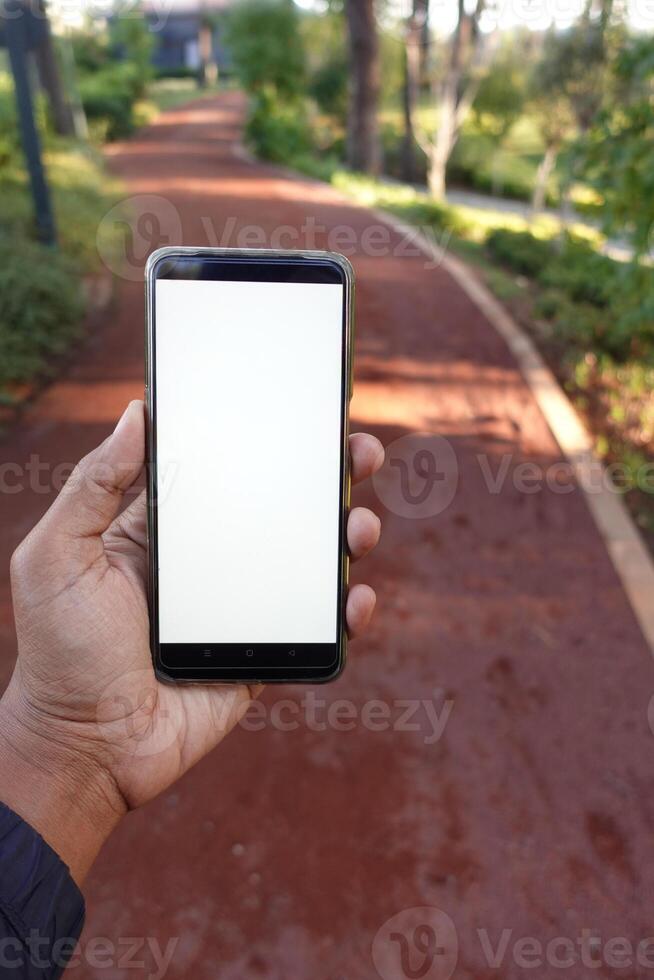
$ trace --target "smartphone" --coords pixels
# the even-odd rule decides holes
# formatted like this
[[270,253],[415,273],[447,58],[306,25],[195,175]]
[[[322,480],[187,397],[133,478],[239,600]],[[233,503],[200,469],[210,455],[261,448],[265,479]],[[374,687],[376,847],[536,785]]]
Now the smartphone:
[[344,616],[349,564],[346,543],[346,520],[349,503],[348,409],[352,391],[352,330],[353,272],[346,258],[334,253],[167,247],[152,253],[147,264],[146,384],[150,625],[153,662],[159,679],[174,682],[316,682],[334,679],[344,667],[347,643]]

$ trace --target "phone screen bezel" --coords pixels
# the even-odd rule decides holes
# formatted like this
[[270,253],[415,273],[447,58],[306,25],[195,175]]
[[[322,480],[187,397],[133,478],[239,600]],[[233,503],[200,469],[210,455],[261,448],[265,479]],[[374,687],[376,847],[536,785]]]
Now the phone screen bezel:
[[[153,253],[146,268],[147,293],[146,342],[146,443],[148,511],[150,637],[155,671],[161,680],[183,682],[255,683],[260,682],[319,682],[333,679],[344,667],[347,642],[344,617],[349,565],[346,542],[346,526],[350,483],[348,441],[349,425],[349,403],[352,387],[352,342],[351,317],[353,278],[350,263],[339,254],[324,252],[275,252],[263,250],[234,250],[166,248]],[[157,469],[156,282],[162,278],[192,280],[272,281],[277,282],[323,282],[343,285],[341,401],[341,452],[339,482],[340,494],[339,507],[337,605],[337,636],[334,644],[294,644],[291,637],[288,644],[223,644],[217,643],[161,644],[159,640]]]

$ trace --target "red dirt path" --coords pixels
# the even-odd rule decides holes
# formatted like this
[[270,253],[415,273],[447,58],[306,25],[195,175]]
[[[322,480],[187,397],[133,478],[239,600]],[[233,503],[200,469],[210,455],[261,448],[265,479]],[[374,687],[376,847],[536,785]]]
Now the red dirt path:
[[[93,937],[151,937],[162,945],[179,936],[167,977],[220,980],[355,980],[376,978],[370,943],[385,920],[406,908],[435,905],[449,914],[459,935],[457,978],[652,975],[646,967],[612,968],[610,952],[600,969],[519,966],[512,945],[520,937],[581,939],[584,929],[637,942],[650,934],[654,875],[654,742],[646,712],[654,687],[654,665],[580,493],[520,493],[511,479],[520,462],[553,463],[560,454],[503,341],[444,271],[427,269],[421,257],[353,255],[357,276],[357,365],[352,427],[370,429],[386,443],[414,431],[431,430],[447,436],[456,452],[460,477],[454,502],[435,518],[410,519],[385,511],[383,541],[364,571],[380,595],[374,629],[354,648],[348,668],[338,683],[313,690],[320,700],[351,699],[358,715],[373,698],[386,702],[397,719],[403,699],[450,699],[454,705],[441,740],[427,745],[430,729],[423,708],[416,715],[421,731],[375,731],[357,721],[353,731],[316,731],[303,720],[296,730],[239,731],[162,798],[125,820],[99,860],[87,884],[88,920],[82,947]],[[281,225],[348,225],[358,237],[376,221],[367,210],[343,204],[330,189],[248,161],[237,151],[242,101],[231,93],[170,112],[142,134],[111,152],[111,166],[132,194],[161,194],[178,210],[184,244],[212,243],[206,231],[257,224],[269,235]],[[142,392],[143,283],[121,281],[114,318],[92,337],[72,369],[44,395],[0,447],[5,461],[73,462],[105,435],[128,399]],[[0,681],[9,675],[15,648],[6,573],[10,551],[48,505],[50,494],[29,490],[3,497]],[[119,978],[154,973],[152,955],[139,951],[146,967],[82,965],[73,976]],[[512,460],[501,493],[488,492],[477,456],[485,454],[494,473],[507,452]],[[512,929],[502,965],[491,969],[478,930],[487,930],[493,948]],[[305,689],[277,688],[263,695],[269,710],[282,698],[299,704]],[[354,499],[381,508],[370,485]],[[439,965],[422,977],[446,977]]]

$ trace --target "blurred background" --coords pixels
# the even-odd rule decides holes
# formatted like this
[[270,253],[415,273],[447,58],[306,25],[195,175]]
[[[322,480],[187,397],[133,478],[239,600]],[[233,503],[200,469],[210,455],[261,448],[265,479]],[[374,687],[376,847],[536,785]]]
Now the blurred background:
[[[0,688],[10,676],[16,652],[8,576],[9,554],[46,508],[79,457],[103,439],[143,382],[143,265],[150,250],[164,244],[335,248],[351,257],[358,277],[354,427],[370,429],[389,447],[386,469],[354,495],[383,514],[383,542],[357,578],[372,582],[379,596],[377,618],[338,682],[321,689],[268,689],[262,710],[180,783],[119,827],[87,883],[88,919],[77,976],[302,980],[430,980],[573,976],[648,977],[654,967],[651,931],[654,723],[653,596],[654,497],[654,4],[647,0],[248,0],[0,0]],[[582,493],[574,469],[591,448],[612,480]],[[586,428],[574,422],[555,378]]]
[[[102,147],[126,137],[168,108],[219,89],[238,87],[249,95],[245,141],[256,155],[328,181],[358,201],[383,207],[433,232],[480,270],[490,288],[529,328],[591,427],[601,457],[625,466],[629,479],[651,456],[654,416],[651,399],[654,290],[650,267],[654,213],[653,81],[654,59],[653,12],[646,0],[478,0],[477,4],[444,0],[276,3],[271,0],[145,0],[141,5],[107,0],[55,0],[33,11],[34,27],[25,40],[32,107],[44,176],[36,223],[17,116],[6,29],[0,54],[0,265],[5,285],[0,316],[0,398],[9,406],[72,340],[83,316],[79,282],[98,271],[98,221],[122,192],[103,167]],[[28,264],[40,254],[36,239],[51,236],[47,195],[57,216],[57,250],[48,253],[47,271],[34,294]],[[640,527],[650,534],[654,519],[647,495],[634,486],[627,496]]]

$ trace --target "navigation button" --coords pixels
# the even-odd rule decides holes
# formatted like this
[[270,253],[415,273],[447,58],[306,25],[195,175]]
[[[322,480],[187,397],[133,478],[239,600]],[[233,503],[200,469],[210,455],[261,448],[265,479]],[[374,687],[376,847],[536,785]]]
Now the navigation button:
[[248,657],[252,657],[254,653],[254,651],[252,648],[248,648],[247,650],[246,648],[246,656]]

